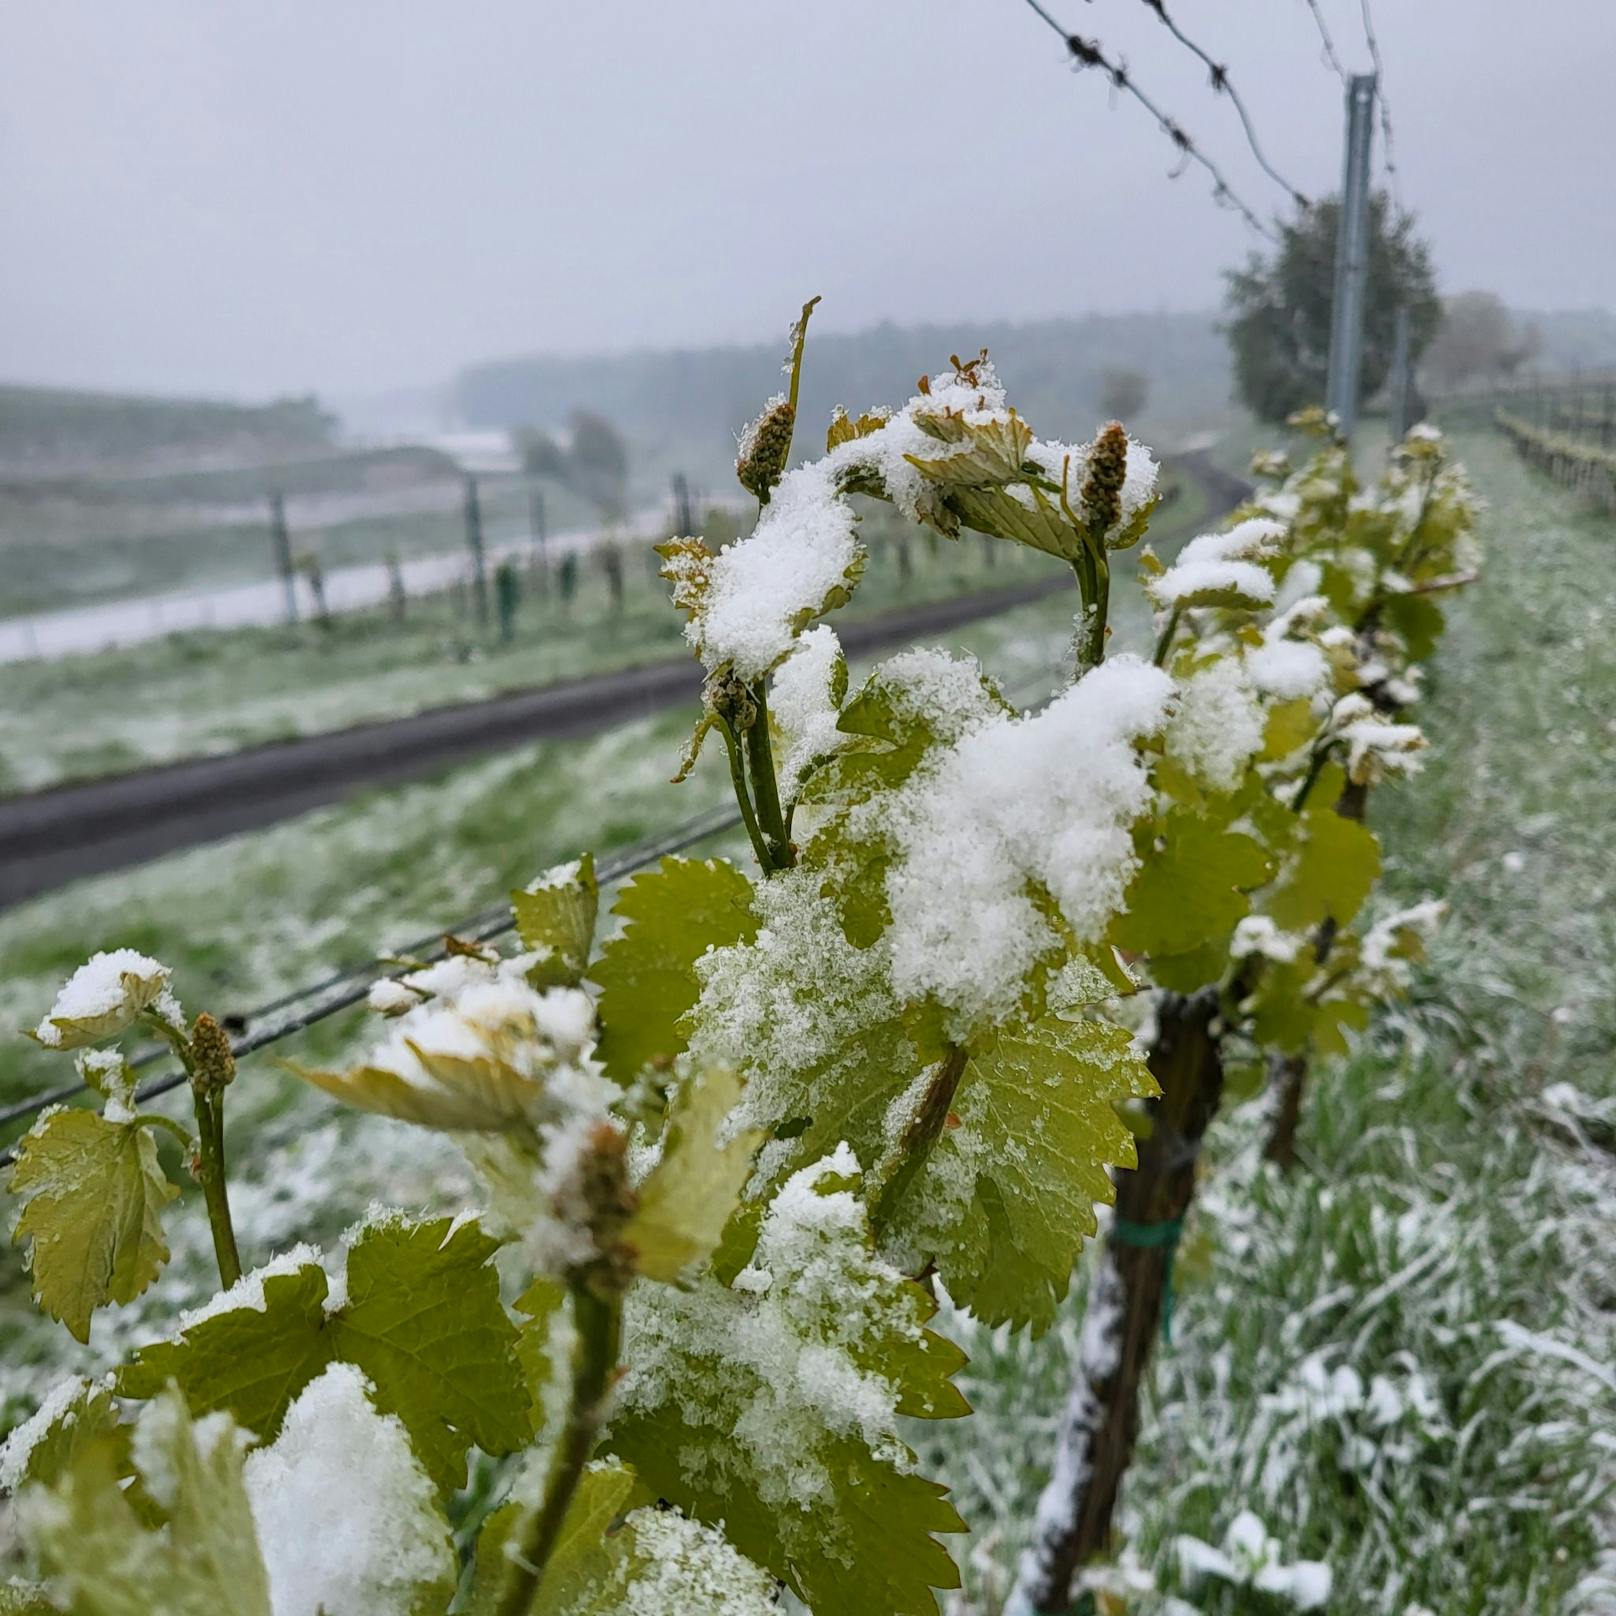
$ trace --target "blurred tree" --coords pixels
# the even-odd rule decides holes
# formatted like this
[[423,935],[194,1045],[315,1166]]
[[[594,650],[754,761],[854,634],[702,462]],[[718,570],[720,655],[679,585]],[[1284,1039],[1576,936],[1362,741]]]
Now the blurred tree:
[[1101,373],[1099,403],[1101,416],[1125,422],[1133,421],[1144,408],[1149,395],[1149,378],[1143,371],[1126,367],[1111,367]]
[[1510,376],[1542,348],[1542,332],[1534,324],[1519,325],[1496,294],[1477,290],[1458,294],[1443,301],[1441,323],[1424,357],[1424,368],[1433,386],[1449,388],[1471,381]]
[[626,512],[629,458],[626,443],[616,428],[603,417],[588,411],[577,411],[571,419],[568,440],[564,445],[538,427],[524,426],[512,430],[512,443],[521,457],[524,472],[531,477],[548,478],[567,487],[594,505],[604,521],[620,520]]
[[[1245,268],[1227,273],[1225,332],[1233,354],[1237,394],[1258,418],[1279,424],[1297,410],[1324,401],[1340,201],[1330,198],[1314,205],[1282,228],[1282,241],[1271,260],[1254,254]],[[1406,304],[1410,311],[1411,357],[1417,361],[1430,342],[1442,316],[1427,244],[1416,235],[1413,214],[1393,211],[1383,193],[1370,202],[1370,245],[1362,369],[1362,397],[1371,398],[1385,382],[1392,361],[1397,308]]]

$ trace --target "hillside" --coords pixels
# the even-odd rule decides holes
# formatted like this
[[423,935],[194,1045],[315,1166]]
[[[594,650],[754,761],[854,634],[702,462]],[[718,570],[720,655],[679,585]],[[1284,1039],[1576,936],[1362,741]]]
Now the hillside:
[[307,455],[331,448],[334,420],[311,395],[256,405],[210,400],[138,396],[19,385],[0,385],[0,475],[54,476],[121,469],[186,468]]

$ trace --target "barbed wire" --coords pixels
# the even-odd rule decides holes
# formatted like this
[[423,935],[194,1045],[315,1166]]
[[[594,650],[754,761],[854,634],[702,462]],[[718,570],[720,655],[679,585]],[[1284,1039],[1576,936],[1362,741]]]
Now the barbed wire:
[[1287,192],[1298,208],[1305,210],[1310,206],[1310,199],[1272,165],[1259,143],[1253,122],[1245,102],[1230,78],[1228,68],[1214,59],[1201,45],[1184,33],[1167,11],[1165,0],[1142,0],[1174,37],[1207,67],[1213,92],[1226,95],[1233,105],[1242,124],[1249,147],[1256,162],[1272,180]]
[[1100,43],[1067,31],[1038,0],[1023,0],[1028,7],[1061,38],[1076,69],[1099,68],[1109,78],[1114,88],[1131,95],[1153,118],[1181,154],[1182,161],[1171,177],[1176,177],[1190,161],[1199,165],[1212,177],[1214,200],[1240,213],[1248,227],[1276,245],[1281,239],[1276,231],[1266,224],[1233,188],[1219,166],[1201,150],[1181,124],[1162,110],[1134,81],[1125,64],[1107,57]]
[[1395,157],[1392,117],[1385,90],[1384,63],[1373,19],[1371,0],[1359,0],[1364,31],[1372,65],[1376,75],[1378,102],[1383,139],[1383,161],[1394,203],[1400,212],[1402,208],[1398,170]]
[[1319,0],[1304,0],[1315,22],[1322,44],[1323,59],[1345,86],[1349,83],[1350,77],[1340,57],[1320,7]]

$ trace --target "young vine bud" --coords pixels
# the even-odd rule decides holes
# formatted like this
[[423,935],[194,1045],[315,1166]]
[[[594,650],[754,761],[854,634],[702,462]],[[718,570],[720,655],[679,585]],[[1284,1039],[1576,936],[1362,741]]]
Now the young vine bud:
[[1128,437],[1121,424],[1114,420],[1102,429],[1091,452],[1079,502],[1083,520],[1097,540],[1118,524],[1121,516],[1121,494],[1127,471]]
[[786,397],[779,396],[769,402],[760,416],[747,428],[740,441],[735,468],[740,483],[764,504],[784,472],[794,432],[795,408]]
[[235,1060],[228,1036],[212,1016],[204,1012],[197,1015],[191,1030],[190,1039],[193,1061],[192,1084],[200,1093],[213,1093],[229,1086],[235,1078]]
[[620,1238],[639,1201],[630,1182],[627,1161],[628,1138],[621,1128],[604,1119],[592,1128],[579,1163],[577,1190],[599,1255],[587,1265],[593,1286],[598,1290],[622,1292],[634,1276],[634,1250]]
[[738,735],[748,732],[757,720],[758,711],[755,699],[745,682],[728,672],[721,672],[708,679],[706,690],[706,700],[712,712],[727,723],[732,731]]

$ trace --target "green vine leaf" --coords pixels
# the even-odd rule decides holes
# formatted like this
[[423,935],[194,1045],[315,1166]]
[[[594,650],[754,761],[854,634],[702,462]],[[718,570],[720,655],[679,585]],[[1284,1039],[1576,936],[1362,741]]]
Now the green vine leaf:
[[682,1081],[667,1112],[660,1159],[639,1187],[639,1204],[621,1236],[635,1250],[638,1272],[652,1279],[673,1284],[715,1249],[749,1175],[762,1132],[740,1129],[727,1139],[722,1136],[724,1122],[740,1097],[742,1082],[731,1069],[697,1070]]
[[512,893],[513,913],[524,949],[544,953],[545,958],[527,974],[534,987],[576,986],[584,974],[595,930],[599,893],[592,854],[586,853],[574,863],[555,867],[524,889]]
[[607,942],[587,975],[601,990],[597,1008],[602,1031],[595,1054],[613,1078],[626,1085],[647,1067],[664,1073],[688,1044],[680,1023],[700,995],[694,964],[708,949],[752,941],[758,930],[751,906],[752,886],[744,873],[726,861],[671,858],[623,886],[612,911],[626,920],[622,930]]
[[172,1339],[143,1347],[118,1375],[117,1388],[123,1397],[151,1397],[172,1381],[200,1413],[224,1409],[265,1441],[275,1436],[295,1396],[333,1361],[353,1362],[373,1381],[379,1411],[399,1415],[432,1479],[445,1491],[464,1484],[466,1449],[473,1443],[492,1454],[515,1451],[532,1439],[532,1398],[517,1353],[517,1330],[499,1301],[497,1273],[489,1260],[498,1245],[472,1220],[456,1223],[446,1218],[413,1224],[401,1218],[367,1224],[348,1254],[346,1292],[339,1306],[329,1306],[327,1278],[311,1248],[300,1248],[275,1266],[250,1275]]
[[120,1430],[117,1409],[109,1382],[72,1377],[54,1387],[32,1419],[15,1428],[0,1452],[0,1486],[13,1495],[29,1484],[53,1485],[72,1468],[79,1455],[91,1444]]
[[1148,849],[1125,897],[1125,910],[1112,926],[1111,940],[1126,951],[1153,957],[1185,954],[1211,942],[1224,947],[1237,922],[1250,910],[1247,890],[1260,886],[1271,874],[1271,863],[1262,846],[1249,835],[1225,829],[1188,811],[1174,808],[1144,834],[1155,837],[1154,851]]
[[13,1239],[32,1243],[29,1258],[35,1299],[81,1342],[88,1342],[93,1311],[109,1303],[128,1304],[147,1288],[170,1256],[161,1225],[161,1209],[179,1193],[163,1174],[149,1130],[137,1122],[110,1122],[94,1111],[56,1107],[46,1111],[21,1142],[9,1188],[25,1202]]
[[1288,857],[1272,890],[1261,905],[1283,931],[1302,931],[1331,918],[1338,926],[1348,924],[1365,902],[1381,870],[1379,842],[1367,827],[1338,813],[1332,805],[1335,794],[1320,788],[1320,803],[1303,811]]
[[1096,1232],[1095,1203],[1113,1201],[1110,1167],[1135,1165],[1134,1139],[1114,1110],[1123,1101],[1152,1097],[1160,1091],[1124,1029],[1106,1021],[1048,1016],[1027,1028],[1003,1031],[968,1061],[956,1096],[951,1121],[901,1200],[887,1238],[910,1272],[934,1262],[951,1296],[987,1325],[1007,1323],[1041,1334],[1053,1320],[1084,1239]]

